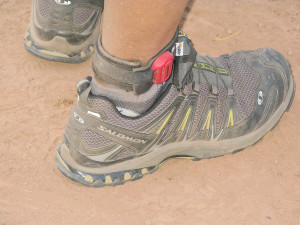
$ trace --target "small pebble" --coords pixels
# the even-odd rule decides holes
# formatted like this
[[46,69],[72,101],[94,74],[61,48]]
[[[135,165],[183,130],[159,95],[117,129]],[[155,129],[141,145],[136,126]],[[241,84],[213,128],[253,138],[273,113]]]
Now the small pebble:
[[294,53],[290,50],[286,53],[290,56],[294,55],[292,54]]

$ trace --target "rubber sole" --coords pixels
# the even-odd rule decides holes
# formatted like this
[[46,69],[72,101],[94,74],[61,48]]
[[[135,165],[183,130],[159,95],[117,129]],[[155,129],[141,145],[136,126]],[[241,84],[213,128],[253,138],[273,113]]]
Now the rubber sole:
[[24,41],[24,45],[27,51],[36,56],[47,60],[60,62],[69,63],[80,63],[85,61],[91,57],[94,51],[94,44],[89,45],[87,48],[80,50],[82,51],[71,53],[66,53],[62,52],[54,51],[53,50],[44,48],[36,44],[32,37],[30,30],[30,28],[29,27],[26,33],[25,32]]
[[228,140],[214,141],[201,141],[186,143],[181,143],[169,144],[159,148],[141,157],[114,164],[113,165],[101,168],[88,168],[78,164],[72,157],[68,148],[64,143],[58,146],[55,155],[55,157],[58,169],[66,176],[74,181],[90,187],[95,187],[114,186],[124,184],[125,182],[137,180],[143,177],[144,175],[153,173],[166,161],[171,158],[180,158],[191,159],[195,161],[223,156],[226,154],[234,154],[240,152],[249,146],[254,145],[258,142],[270,131],[277,125],[284,112],[289,110],[294,98],[295,90],[295,83],[292,76],[286,99],[277,110],[270,118],[268,122],[254,132],[238,138]]

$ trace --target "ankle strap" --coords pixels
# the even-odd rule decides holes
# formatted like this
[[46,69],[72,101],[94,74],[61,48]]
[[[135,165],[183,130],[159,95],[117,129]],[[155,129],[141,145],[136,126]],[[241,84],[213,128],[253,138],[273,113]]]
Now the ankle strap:
[[96,52],[93,63],[93,69],[95,73],[96,77],[108,83],[115,85],[120,88],[124,89],[128,91],[132,91],[136,94],[141,94],[145,92],[152,86],[153,82],[153,75],[156,70],[150,70],[155,60],[165,52],[167,51],[171,52],[176,42],[178,34],[178,29],[176,33],[170,43],[164,48],[154,57],[152,58],[146,66],[142,67],[140,61],[127,61],[113,56],[106,52],[102,45],[101,40],[101,36],[99,36],[96,48]]

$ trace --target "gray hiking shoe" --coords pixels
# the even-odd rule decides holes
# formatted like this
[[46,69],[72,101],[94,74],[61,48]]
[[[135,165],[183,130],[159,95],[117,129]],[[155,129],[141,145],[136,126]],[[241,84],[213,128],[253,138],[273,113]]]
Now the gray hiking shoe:
[[99,34],[99,25],[104,2],[104,0],[34,0],[33,2],[31,20],[25,36],[24,47],[31,53],[37,56],[45,59],[63,62],[74,63],[82,62],[88,59],[92,54],[94,50],[94,45]]
[[[284,112],[288,111],[294,97],[295,85],[289,63],[279,52],[269,48],[260,49],[255,51],[242,51],[216,58],[198,55],[186,34],[180,31],[177,37],[145,67],[140,67],[139,62],[127,62],[111,56],[102,48],[99,42],[94,63],[94,68],[97,78],[110,81],[134,96],[144,96],[155,85],[163,86],[162,92],[149,107],[145,112],[134,105],[132,109],[130,104],[115,101],[103,96],[96,96],[90,91],[93,81],[90,76],[77,84],[78,98],[71,113],[62,142],[57,149],[56,154],[57,165],[61,172],[73,180],[88,186],[98,187],[123,184],[124,182],[138,179],[149,173],[155,172],[165,160],[174,157],[182,157],[197,160],[222,156],[228,153],[235,153],[259,141],[268,131],[272,130],[279,121]],[[136,108],[136,114],[125,112],[129,108],[131,113]]]

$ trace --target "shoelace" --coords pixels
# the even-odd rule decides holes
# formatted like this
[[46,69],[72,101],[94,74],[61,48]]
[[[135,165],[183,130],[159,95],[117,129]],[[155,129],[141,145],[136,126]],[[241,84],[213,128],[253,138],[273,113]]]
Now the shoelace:
[[[223,68],[218,66],[216,62],[212,57],[208,56],[204,57],[205,56],[201,56],[201,58],[205,62],[199,62],[196,60],[193,67],[197,67],[198,74],[192,73],[193,79],[193,87],[194,91],[199,92],[200,90],[200,86],[201,80],[203,83],[203,81],[209,85],[211,94],[216,95],[218,95],[220,86],[226,87],[227,91],[228,91],[228,95],[233,95],[232,81],[230,76],[229,75],[229,71]],[[227,65],[229,63],[224,59],[226,61]]]

